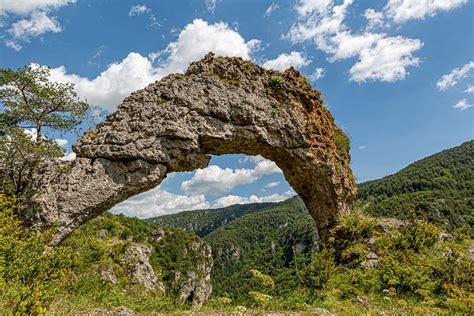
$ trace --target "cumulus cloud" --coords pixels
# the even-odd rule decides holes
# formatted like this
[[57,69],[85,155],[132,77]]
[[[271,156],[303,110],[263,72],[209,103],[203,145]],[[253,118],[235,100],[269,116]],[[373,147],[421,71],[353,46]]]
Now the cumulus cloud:
[[281,173],[282,171],[277,167],[275,163],[259,156],[257,156],[251,159],[255,163],[255,167],[251,169],[244,168],[240,169],[223,168],[213,165],[203,169],[198,169],[190,180],[183,181],[181,185],[181,189],[189,193],[198,194],[218,194],[228,192],[238,186],[252,183],[265,176],[276,173]]
[[283,71],[291,67],[292,66],[297,69],[300,69],[301,67],[309,65],[311,62],[299,52],[294,51],[289,54],[285,53],[280,54],[277,58],[270,60],[266,61],[263,65],[263,67],[276,70]]
[[378,12],[371,8],[369,8],[364,12],[364,16],[367,20],[367,29],[372,29],[380,27],[384,25],[385,24],[384,20],[384,16],[383,12]]
[[69,74],[64,66],[51,69],[51,80],[63,83],[71,82],[75,84],[75,89],[80,96],[84,97],[91,103],[99,106],[108,111],[113,111],[118,104],[128,95],[133,91],[142,88],[161,77],[150,61],[138,53],[130,53],[127,57],[120,62],[109,65],[107,69],[94,79],[90,79],[73,74]]
[[51,17],[47,14],[51,11],[59,8],[75,1],[76,0],[41,0],[29,1],[5,0],[0,2],[0,16],[10,14],[24,16],[29,15],[29,17],[25,17],[12,23],[7,31],[8,37],[4,37],[4,45],[19,52],[22,48],[21,42],[28,42],[31,38],[39,36],[49,32],[56,33],[63,31],[60,24],[55,17]]
[[64,156],[61,158],[60,159],[60,160],[65,161],[72,161],[76,159],[76,154],[73,152],[69,152],[71,153],[68,153]]
[[95,78],[91,79],[68,73],[64,65],[51,70],[52,80],[60,82],[70,82],[74,83],[78,94],[86,99],[91,103],[112,112],[122,100],[133,91],[143,88],[147,85],[171,73],[184,72],[191,62],[202,58],[206,54],[211,51],[220,56],[236,56],[250,59],[250,55],[258,44],[257,40],[245,41],[243,37],[224,23],[209,24],[205,21],[196,19],[181,31],[176,41],[169,44],[165,50],[157,54],[166,58],[155,66],[151,57],[145,57],[138,53],[132,52],[122,61],[113,63]]
[[54,139],[54,140],[57,144],[58,146],[62,146],[62,147],[67,145],[68,141],[69,140],[58,138]]
[[206,200],[204,195],[184,195],[174,194],[162,189],[156,188],[132,197],[125,201],[113,207],[111,211],[114,213],[123,213],[129,216],[135,216],[141,218],[146,218],[188,210],[197,209],[205,209],[210,208],[210,204]]
[[[286,37],[294,43],[312,40],[316,47],[329,55],[329,61],[333,62],[357,56],[358,60],[350,70],[351,80],[361,82],[370,80],[393,81],[404,79],[407,73],[406,68],[410,66],[417,66],[420,61],[412,53],[421,48],[423,44],[417,39],[411,39],[400,36],[391,37],[383,33],[372,33],[367,30],[355,35],[344,23],[349,6],[353,3],[353,0],[345,0],[341,3],[336,5],[334,1],[309,1],[301,1],[297,9],[300,16],[299,20],[290,29]],[[365,15],[374,21],[377,16],[375,12],[370,12]]]
[[297,12],[302,16],[304,16],[314,12],[322,13],[328,10],[330,6],[333,1],[331,0],[301,0],[297,3],[296,8]]
[[290,190],[281,194],[274,194],[260,197],[255,195],[245,197],[234,195],[229,195],[221,197],[211,202],[207,201],[204,195],[186,195],[176,194],[157,188],[132,197],[125,201],[113,207],[110,212],[117,213],[123,213],[129,216],[135,216],[141,218],[147,218],[189,210],[216,208],[221,208],[236,204],[260,203],[267,202],[277,202],[285,200],[295,195],[294,191]]
[[433,16],[442,11],[447,11],[459,7],[467,2],[467,0],[389,0],[387,4],[384,8],[386,15],[398,23],[403,23],[409,20],[416,19],[423,19],[428,16]]
[[248,197],[237,196],[235,195],[230,195],[219,198],[214,201],[212,205],[213,208],[221,208],[236,204],[262,203],[267,202],[279,202],[288,199],[296,194],[290,190],[282,194],[274,194],[260,197],[255,195],[252,195]]
[[473,106],[473,104],[469,104],[466,98],[461,100],[460,100],[452,107],[461,111],[463,111]]
[[439,90],[443,91],[448,89],[448,88],[457,84],[460,79],[465,78],[469,75],[469,73],[473,68],[474,70],[474,61],[472,61],[467,63],[461,67],[453,69],[450,73],[447,74],[442,76],[440,80],[437,82],[437,86]]
[[234,56],[249,59],[252,52],[258,47],[259,41],[254,39],[246,42],[244,38],[227,24],[222,22],[212,24],[200,19],[196,19],[191,23],[186,25],[179,35],[177,41],[170,43],[165,50],[160,53],[168,56],[162,69],[160,70],[162,74],[166,74],[185,71],[190,63],[201,58],[206,54],[211,51],[220,56]]
[[34,12],[29,19],[22,19],[12,24],[8,32],[15,39],[20,39],[24,41],[28,41],[31,37],[35,37],[48,32],[58,33],[62,30],[61,27],[55,18],[51,18],[44,12]]
[[326,72],[327,71],[323,68],[316,68],[313,73],[309,76],[310,81],[316,81],[324,77]]
[[419,59],[412,56],[412,52],[422,48],[422,43],[417,39],[411,39],[398,36],[394,37],[383,38],[376,42],[374,46],[361,50],[359,57],[359,61],[350,69],[351,79],[358,82],[370,80],[377,80],[391,82],[403,79],[407,76],[407,66],[417,66],[419,63]]
[[13,13],[19,15],[25,15],[37,10],[50,10],[57,9],[70,3],[76,2],[76,0],[31,0],[27,1],[15,0],[2,0],[0,3],[0,14]]

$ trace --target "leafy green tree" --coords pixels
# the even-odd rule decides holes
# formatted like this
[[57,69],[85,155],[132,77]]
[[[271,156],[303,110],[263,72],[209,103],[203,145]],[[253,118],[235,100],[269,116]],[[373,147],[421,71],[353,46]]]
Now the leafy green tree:
[[[66,133],[77,129],[87,116],[90,107],[88,103],[78,97],[71,83],[65,84],[50,81],[50,68],[39,66],[27,66],[14,71],[10,69],[0,69],[0,147],[1,151],[0,158],[0,175],[2,179],[2,192],[20,197],[27,189],[29,181],[34,173],[40,160],[44,158],[56,158],[61,156],[61,148],[47,135],[55,132]],[[24,131],[31,128],[34,132],[32,138]]]

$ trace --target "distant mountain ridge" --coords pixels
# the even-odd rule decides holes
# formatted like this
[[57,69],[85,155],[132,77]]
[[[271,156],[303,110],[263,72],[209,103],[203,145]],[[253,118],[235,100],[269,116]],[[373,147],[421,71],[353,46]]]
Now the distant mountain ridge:
[[239,204],[217,209],[207,209],[187,211],[145,219],[146,221],[163,227],[180,228],[186,231],[194,231],[199,237],[203,237],[219,227],[223,226],[236,219],[249,213],[255,212],[272,206],[277,203],[265,203]]

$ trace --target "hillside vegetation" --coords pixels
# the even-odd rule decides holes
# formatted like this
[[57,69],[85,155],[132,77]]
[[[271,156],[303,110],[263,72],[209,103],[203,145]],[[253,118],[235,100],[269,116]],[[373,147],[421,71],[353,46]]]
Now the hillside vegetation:
[[202,237],[208,234],[214,230],[242,216],[268,207],[275,203],[251,203],[253,204],[238,205],[232,205],[224,208],[216,209],[209,209],[186,211],[175,214],[165,215],[146,219],[146,221],[157,225],[158,226],[180,228],[186,231],[194,231],[198,236]]
[[377,216],[404,217],[408,211],[414,211],[419,217],[434,223],[443,225],[449,229],[466,225],[474,228],[474,141],[470,141],[458,146],[438,153],[413,163],[395,174],[381,179],[360,184],[358,190],[358,205],[363,206],[367,213]]
[[[353,213],[340,218],[330,233],[329,248],[322,250],[313,221],[300,198],[296,197],[280,203],[237,205],[223,209],[191,211],[156,218],[146,221],[108,213],[81,226],[61,245],[52,249],[46,248],[54,232],[41,234],[25,229],[14,213],[15,201],[0,194],[0,311],[22,314],[55,313],[101,313],[129,309],[141,314],[178,312],[198,307],[209,296],[211,282],[214,291],[201,309],[206,315],[216,311],[241,314],[248,310],[258,313],[265,310],[278,311],[302,311],[306,313],[366,314],[389,313],[439,313],[474,314],[474,246],[469,234],[472,230],[473,206],[472,201],[473,141],[416,162],[394,175],[360,185],[360,195]],[[405,205],[404,210],[397,205],[397,200]]]

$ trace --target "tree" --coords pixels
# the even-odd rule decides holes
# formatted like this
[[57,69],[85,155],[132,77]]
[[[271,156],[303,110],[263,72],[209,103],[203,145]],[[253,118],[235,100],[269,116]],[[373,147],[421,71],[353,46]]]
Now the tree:
[[[38,163],[44,158],[59,158],[62,154],[61,148],[48,136],[55,132],[66,133],[76,130],[85,119],[90,107],[86,101],[79,98],[74,90],[74,85],[70,83],[65,84],[50,81],[50,69],[42,66],[26,66],[15,71],[8,69],[0,69],[0,101],[2,105],[0,109],[0,175],[2,182],[2,192],[19,196],[25,192],[29,182],[36,170]],[[33,131],[29,136],[26,129]]]

